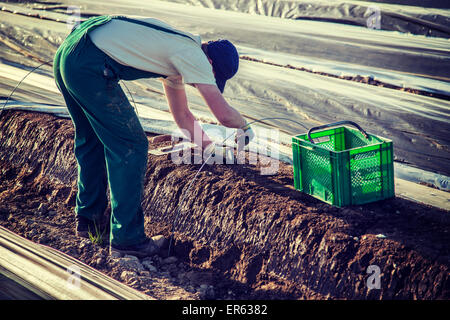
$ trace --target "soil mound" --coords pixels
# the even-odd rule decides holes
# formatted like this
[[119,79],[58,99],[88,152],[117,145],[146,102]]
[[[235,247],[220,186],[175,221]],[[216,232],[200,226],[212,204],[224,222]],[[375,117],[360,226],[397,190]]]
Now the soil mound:
[[[169,276],[175,278],[201,278],[204,295],[198,298],[369,299],[450,299],[449,287],[450,243],[450,217],[448,212],[398,198],[357,207],[335,208],[293,189],[292,167],[280,162],[277,175],[265,176],[260,174],[260,165],[206,165],[188,191],[188,186],[200,165],[177,165],[167,156],[150,156],[146,175],[143,205],[146,216],[146,232],[151,236],[160,233],[169,236],[173,221],[178,216],[174,231],[173,261],[185,263],[171,268],[161,259],[154,258],[153,263],[164,265]],[[0,117],[0,224],[24,236],[64,251],[146,292],[155,277],[145,272],[148,282],[140,281],[144,269],[125,274],[118,266],[122,264],[105,255],[106,248],[75,240],[73,210],[76,191],[76,164],[73,152],[73,128],[70,121],[45,114],[19,111],[4,111]],[[241,294],[229,297],[230,288]],[[161,144],[151,144],[150,148],[158,148]],[[211,287],[216,288],[216,294],[211,294]],[[187,294],[180,298],[193,298]],[[78,243],[75,248],[69,243]]]

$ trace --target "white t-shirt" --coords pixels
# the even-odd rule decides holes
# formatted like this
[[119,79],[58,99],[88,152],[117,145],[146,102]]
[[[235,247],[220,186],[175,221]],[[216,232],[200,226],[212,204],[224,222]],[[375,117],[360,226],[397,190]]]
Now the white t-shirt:
[[158,30],[142,25],[121,20],[115,19],[89,33],[91,39],[96,46],[117,62],[134,68],[167,76],[163,81],[168,85],[175,88],[183,88],[185,83],[192,84],[199,83],[216,85],[211,65],[201,48],[201,41],[200,37],[178,30],[163,22],[153,18],[129,16],[129,18],[139,20],[163,27],[189,36],[191,39],[184,37],[180,35]]

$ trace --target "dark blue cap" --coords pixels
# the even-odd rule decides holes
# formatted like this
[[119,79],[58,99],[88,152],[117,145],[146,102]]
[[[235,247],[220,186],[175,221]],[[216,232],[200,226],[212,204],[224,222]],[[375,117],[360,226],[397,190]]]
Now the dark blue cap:
[[207,47],[208,56],[212,60],[212,64],[215,74],[216,83],[220,91],[223,93],[226,81],[231,78],[237,73],[239,65],[239,55],[237,50],[231,42],[226,40],[209,41]]

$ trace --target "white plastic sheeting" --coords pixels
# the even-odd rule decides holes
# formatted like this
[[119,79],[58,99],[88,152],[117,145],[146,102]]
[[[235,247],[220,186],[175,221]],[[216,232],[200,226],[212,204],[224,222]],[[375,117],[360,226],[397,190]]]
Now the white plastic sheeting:
[[[164,1],[111,0],[87,1],[62,1],[70,5],[80,6],[83,12],[102,14],[117,13],[154,16],[180,28],[202,35],[203,39],[228,38],[236,44],[241,54],[265,61],[339,75],[372,76],[376,79],[397,85],[442,93],[449,93],[449,82],[438,80],[447,77],[450,60],[448,39],[426,37],[316,21],[300,21],[192,6]],[[449,175],[450,143],[450,105],[449,101],[399,91],[260,63],[241,60],[239,74],[227,83],[225,94],[227,100],[249,120],[271,117],[286,117],[300,122],[308,128],[318,124],[346,120],[354,120],[368,131],[394,140],[396,158],[426,169]],[[55,43],[69,32],[65,24],[30,18],[0,12],[3,31],[30,51],[50,61],[56,47]],[[127,84],[131,91],[144,126],[156,133],[170,133],[177,129],[168,110],[160,82],[156,80],[141,80]],[[65,114],[64,102],[53,81],[49,68],[29,76],[15,93],[9,106]],[[5,98],[27,71],[8,62],[0,65],[0,92]],[[189,103],[195,115],[205,123],[218,123],[194,88],[187,87]],[[305,128],[281,120],[265,122],[281,131],[281,136],[288,137],[305,132]],[[2,50],[0,58],[28,65],[30,60],[8,50]],[[61,13],[47,12],[55,17],[65,17]],[[17,5],[18,10],[32,10]]]

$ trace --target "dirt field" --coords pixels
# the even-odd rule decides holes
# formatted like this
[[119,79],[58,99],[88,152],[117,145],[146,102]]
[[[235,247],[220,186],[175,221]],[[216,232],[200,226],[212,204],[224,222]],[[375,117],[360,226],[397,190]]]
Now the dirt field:
[[[74,210],[76,191],[76,164],[73,152],[73,128],[70,121],[45,114],[7,110],[0,115],[0,224],[5,227],[33,241],[54,247],[135,288],[160,299],[449,299],[450,233],[450,217],[448,212],[396,198],[367,205],[338,209],[294,190],[291,166],[281,163],[278,174],[273,176],[261,176],[257,165],[214,165],[205,167],[181,205],[174,235],[174,257],[156,256],[141,261],[133,257],[117,258],[108,256],[106,244],[96,245],[76,237],[74,230]],[[176,165],[166,156],[149,156],[143,203],[146,219],[147,235],[163,234],[168,236],[179,205],[199,165]],[[366,283],[370,275],[367,271],[372,264],[381,269],[380,288],[369,290]]]

